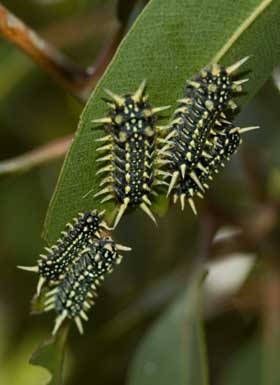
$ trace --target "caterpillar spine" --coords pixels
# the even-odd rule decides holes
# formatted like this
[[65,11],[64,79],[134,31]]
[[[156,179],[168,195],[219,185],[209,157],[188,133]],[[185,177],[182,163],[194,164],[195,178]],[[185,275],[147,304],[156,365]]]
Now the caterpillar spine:
[[169,186],[168,196],[179,181],[184,178],[186,173],[190,175],[201,191],[204,192],[204,189],[198,178],[197,173],[198,169],[202,167],[201,159],[208,156],[207,147],[212,146],[209,136],[211,130],[215,130],[215,127],[220,125],[220,119],[235,111],[237,106],[233,98],[242,92],[242,85],[245,81],[245,79],[235,81],[233,77],[235,72],[249,58],[245,58],[235,64],[227,68],[217,64],[213,64],[210,68],[202,70],[199,75],[192,78],[186,85],[184,98],[179,100],[179,105],[175,112],[170,128],[170,133],[173,134],[169,148],[169,156],[173,161],[168,170],[172,173]]
[[17,266],[21,269],[38,273],[39,275],[39,279],[37,287],[37,295],[39,295],[44,284],[45,283],[52,285],[62,279],[68,267],[75,259],[81,250],[89,243],[92,238],[100,238],[100,232],[109,229],[106,223],[102,219],[104,212],[98,213],[95,209],[94,211],[83,213],[79,213],[78,218],[74,218],[71,223],[67,223],[65,230],[61,232],[61,237],[50,247],[45,247],[46,253],[40,255],[36,266]]
[[145,94],[146,84],[144,80],[134,94],[128,94],[121,96],[107,90],[110,100],[105,99],[110,109],[106,118],[94,119],[94,123],[103,125],[106,132],[105,137],[97,139],[103,144],[96,150],[100,156],[97,161],[106,164],[98,170],[97,174],[104,176],[100,184],[101,189],[94,197],[106,196],[100,202],[115,200],[119,205],[118,212],[114,221],[114,228],[116,227],[126,210],[138,206],[156,223],[156,220],[150,208],[152,204],[152,197],[157,194],[156,187],[163,183],[170,174],[162,169],[168,161],[160,151],[163,147],[161,129],[157,125],[157,114],[170,107],[153,107],[148,103],[148,98]]
[[79,257],[70,267],[65,274],[63,279],[56,285],[55,289],[48,293],[46,297],[44,311],[54,310],[57,314],[53,334],[55,334],[65,319],[68,318],[74,320],[80,333],[83,334],[83,329],[82,320],[88,321],[88,312],[94,304],[94,300],[97,296],[97,288],[106,275],[112,272],[114,265],[118,264],[122,261],[122,256],[119,251],[127,251],[131,248],[116,244],[110,237],[105,237],[107,238],[91,240],[88,246],[79,253]]

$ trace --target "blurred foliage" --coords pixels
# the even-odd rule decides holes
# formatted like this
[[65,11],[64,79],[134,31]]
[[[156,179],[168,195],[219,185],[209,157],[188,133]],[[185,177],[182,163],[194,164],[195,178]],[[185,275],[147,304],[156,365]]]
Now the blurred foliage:
[[63,369],[65,358],[65,352],[69,326],[68,324],[64,324],[60,329],[55,337],[52,337],[41,345],[33,354],[30,361],[33,365],[37,365],[45,368],[50,371],[51,378],[48,384],[50,385],[54,385],[63,383]]
[[[199,271],[193,271],[191,274],[187,288],[158,320],[143,339],[134,359],[131,370],[129,385],[135,385],[159,383],[162,385],[169,385],[171,381],[176,384],[194,385],[208,385],[208,372],[204,336],[202,332],[201,317],[201,300],[200,296],[203,274]],[[170,361],[170,352],[172,352],[172,364]]]
[[[67,365],[66,385],[88,384],[117,385],[126,383],[138,350],[151,330],[158,325],[177,300],[186,286],[195,261],[201,254],[201,229],[208,219],[213,217],[217,226],[235,224],[248,236],[244,239],[229,239],[206,256],[210,265],[226,257],[232,248],[239,253],[248,248],[256,257],[257,268],[253,269],[246,281],[229,296],[205,296],[204,316],[205,322],[210,384],[233,385],[276,385],[279,378],[279,311],[280,307],[279,238],[279,224],[280,117],[279,110],[280,96],[272,81],[268,81],[253,100],[244,108],[237,121],[242,125],[260,124],[262,130],[246,136],[241,151],[217,178],[205,201],[199,204],[200,217],[195,219],[188,209],[182,212],[175,206],[160,220],[160,227],[156,228],[140,212],[127,216],[114,235],[120,242],[133,246],[133,251],[100,290],[100,297],[85,328],[86,335],[82,338],[72,327],[68,347],[71,358]],[[36,283],[36,277],[17,270],[16,265],[33,265],[43,245],[40,236],[47,207],[56,183],[62,162],[58,161],[22,175],[11,175],[0,180],[0,309],[0,385],[42,385],[49,375],[44,369],[29,365],[28,360],[40,342],[47,339],[53,325],[53,314],[30,317],[29,310]],[[53,139],[75,131],[82,107],[62,90],[27,58],[0,38],[0,139],[1,159],[15,156]],[[109,37],[116,20],[116,1],[68,0],[7,0],[2,2],[82,65],[92,64],[104,42]],[[178,365],[177,354],[172,346],[166,345],[170,365]],[[233,16],[229,13],[220,27],[224,29]],[[168,91],[164,89],[162,98],[166,99]],[[224,271],[230,276],[236,271]],[[67,34],[60,33],[67,27]]]
[[261,370],[261,347],[260,342],[257,338],[247,342],[246,346],[240,347],[238,353],[233,356],[232,361],[227,369],[226,373],[222,380],[221,385],[240,385],[244,384],[253,383],[256,385],[262,385]]

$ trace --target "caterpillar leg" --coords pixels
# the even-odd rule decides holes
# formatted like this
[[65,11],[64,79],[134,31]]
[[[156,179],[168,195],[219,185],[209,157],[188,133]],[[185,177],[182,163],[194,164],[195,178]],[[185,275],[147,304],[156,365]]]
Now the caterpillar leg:
[[133,100],[137,103],[139,103],[142,99],[145,92],[146,84],[146,80],[143,80],[139,87],[132,97]]
[[130,199],[125,197],[124,202],[120,207],[114,222],[113,229],[115,229],[119,222],[126,210],[130,201]]
[[250,127],[247,127],[239,128],[238,131],[241,135],[242,134],[249,131],[255,130],[260,128],[260,126],[254,126]]
[[200,189],[200,190],[204,192],[205,191],[204,188],[201,183],[199,179],[194,171],[192,171],[189,175],[192,179],[197,185]]
[[235,72],[236,72],[236,70],[240,68],[250,57],[251,56],[246,56],[248,57],[245,57],[238,61],[232,65],[227,67],[226,70],[229,75],[230,75]]
[[153,222],[157,225],[157,222],[153,214],[147,205],[144,202],[140,204],[140,208],[151,218]]
[[24,266],[18,265],[17,268],[22,270],[31,272],[38,273],[39,271],[38,266]]
[[74,320],[76,324],[77,328],[81,335],[84,333],[82,322],[79,316],[76,316],[74,319]]
[[125,104],[125,98],[119,95],[118,95],[107,89],[105,89],[105,91],[109,97],[111,97],[114,102],[119,106],[121,106]]
[[188,202],[194,214],[197,215],[197,212],[195,204],[193,199],[192,198],[188,198]]
[[173,173],[172,176],[171,182],[170,182],[167,194],[167,196],[169,196],[175,185],[178,179],[179,175],[179,171],[177,171]]
[[181,206],[182,212],[184,210],[185,206],[185,204],[186,194],[181,194],[180,197]]

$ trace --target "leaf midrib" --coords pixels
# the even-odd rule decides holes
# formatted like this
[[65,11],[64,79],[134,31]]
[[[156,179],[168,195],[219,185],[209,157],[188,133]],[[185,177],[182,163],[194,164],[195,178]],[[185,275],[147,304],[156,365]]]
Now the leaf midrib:
[[227,41],[224,45],[213,58],[210,62],[211,63],[218,63],[221,59],[229,50],[243,34],[265,10],[271,5],[273,0],[265,0],[260,4],[255,8],[255,9],[241,24]]

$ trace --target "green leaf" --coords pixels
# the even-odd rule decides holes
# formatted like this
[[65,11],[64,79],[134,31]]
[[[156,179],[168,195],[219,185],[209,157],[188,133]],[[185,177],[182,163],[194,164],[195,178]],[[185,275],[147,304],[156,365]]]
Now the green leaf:
[[222,377],[221,385],[246,385],[248,384],[261,385],[262,381],[261,382],[262,376],[261,369],[262,365],[261,352],[261,340],[256,338],[240,348],[237,353],[233,356],[232,360],[229,366],[225,371]]
[[268,319],[268,325],[267,320],[262,324],[261,333],[256,336],[242,346],[240,348],[233,356],[228,367],[224,371],[220,385],[245,385],[249,384],[260,385],[278,385],[280,381],[279,359],[280,347],[279,316],[279,309],[275,310],[274,307],[272,311],[273,314],[271,319],[270,309],[266,311],[265,315]]
[[[96,177],[97,167],[95,160],[96,138],[102,136],[102,130],[92,130],[92,119],[104,116],[106,112],[105,103],[101,100],[105,87],[122,94],[126,92],[135,90],[143,79],[147,79],[150,100],[154,106],[174,104],[181,95],[185,81],[210,62],[218,61],[228,65],[250,54],[252,58],[245,64],[243,69],[250,72],[250,81],[246,90],[248,94],[239,99],[239,105],[243,106],[260,88],[271,73],[273,68],[280,60],[280,0],[237,0],[233,2],[217,0],[151,0],[140,15],[121,44],[109,67],[90,98],[82,114],[74,142],[64,163],[57,186],[50,205],[45,224],[45,237],[50,241],[55,240],[67,221],[80,211],[94,208],[107,210],[110,214],[114,206],[110,204],[101,204],[99,198],[92,198],[99,188],[99,178]],[[92,194],[82,197],[92,189]]]
[[208,384],[208,379],[206,364],[206,356],[204,340],[202,332],[200,308],[200,301],[202,274],[196,273],[191,279],[188,287],[152,327],[143,339],[134,359],[130,373],[128,385],[146,385],[153,384],[168,385],[172,384],[181,385],[204,385]]
[[62,376],[63,366],[65,358],[65,352],[68,333],[69,325],[65,323],[59,330],[55,336],[50,338],[41,345],[33,354],[30,360],[31,364],[43,367],[47,369],[50,373],[51,377],[48,385],[63,385]]

